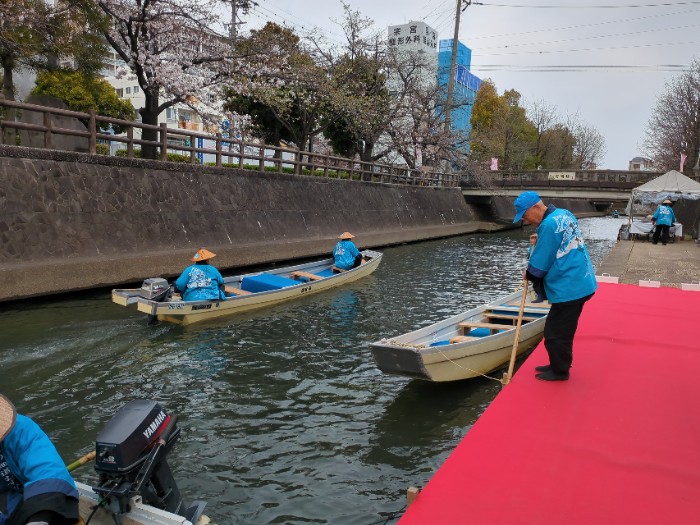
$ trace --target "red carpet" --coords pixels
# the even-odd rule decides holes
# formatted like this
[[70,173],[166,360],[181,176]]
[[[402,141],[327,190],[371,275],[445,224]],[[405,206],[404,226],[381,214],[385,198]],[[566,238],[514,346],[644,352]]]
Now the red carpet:
[[534,379],[534,366],[548,362],[543,344],[539,345],[422,491],[400,521],[400,525],[457,524],[565,525],[700,523],[700,293],[668,288],[651,289],[628,285],[600,284],[595,297],[585,306],[574,344],[574,361],[569,382],[545,382]]

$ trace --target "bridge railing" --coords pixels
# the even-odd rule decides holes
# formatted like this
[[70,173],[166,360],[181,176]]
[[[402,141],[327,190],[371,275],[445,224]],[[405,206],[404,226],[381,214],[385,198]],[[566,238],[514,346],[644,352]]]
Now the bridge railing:
[[517,172],[496,171],[475,175],[463,175],[460,185],[464,188],[550,188],[567,188],[578,187],[623,190],[632,189],[659,176],[662,172],[615,171],[611,170],[569,170],[566,177],[561,177],[561,171],[537,170]]
[[[150,147],[155,149],[159,161],[175,160],[201,164],[209,157],[208,165],[270,172],[287,173],[381,183],[438,187],[457,187],[460,182],[460,174],[442,172],[431,169],[415,170],[408,167],[372,162],[266,144],[261,141],[249,141],[224,137],[220,132],[209,134],[178,128],[169,128],[166,123],[155,126],[98,115],[94,110],[85,113],[0,99],[0,144],[20,145],[45,149],[63,149],[58,142],[57,137],[75,137],[85,145],[79,150],[92,154],[112,154],[111,143],[123,145],[115,154],[129,158],[139,157],[139,147]],[[84,126],[62,127],[55,122],[59,119],[80,121]],[[125,131],[119,135],[104,133],[101,128],[116,127]],[[32,112],[34,123],[20,118],[22,112]],[[150,131],[158,140],[142,139],[143,131]],[[29,137],[31,133],[33,140],[25,139],[30,144],[22,144],[22,137]],[[111,145],[107,148],[99,148],[99,144]]]

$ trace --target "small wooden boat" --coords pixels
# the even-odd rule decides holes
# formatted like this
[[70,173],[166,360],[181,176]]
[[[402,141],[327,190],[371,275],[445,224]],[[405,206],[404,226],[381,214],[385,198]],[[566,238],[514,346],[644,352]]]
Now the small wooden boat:
[[[384,373],[439,382],[468,379],[494,371],[509,361],[513,346],[522,296],[522,292],[516,292],[508,296],[415,331],[369,344],[378,368]],[[519,338],[518,355],[532,348],[542,339],[545,320],[549,310],[549,302],[539,303],[526,303]]]
[[[204,525],[210,523],[210,519],[205,514],[199,517],[196,524],[193,524],[185,517],[145,504],[138,495],[130,500],[128,512],[119,515],[119,524],[128,525]],[[79,510],[82,523],[87,523],[89,518],[89,525],[114,525],[115,521],[114,513],[100,504],[98,497],[89,485],[76,482],[79,493]]]
[[224,278],[226,292],[229,297],[225,300],[183,301],[179,295],[163,293],[170,290],[166,280],[158,278],[145,280],[141,289],[116,289],[112,291],[112,301],[122,306],[137,305],[138,311],[148,314],[149,318],[185,325],[268,306],[326,290],[349,283],[371,274],[380,265],[382,253],[365,249],[362,253],[366,261],[358,267],[347,271],[339,271],[333,267],[333,258],[268,271],[228,277]]

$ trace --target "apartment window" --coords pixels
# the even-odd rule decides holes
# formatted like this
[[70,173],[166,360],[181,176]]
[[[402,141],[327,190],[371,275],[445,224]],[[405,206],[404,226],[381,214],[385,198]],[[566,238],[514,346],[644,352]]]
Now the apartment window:
[[173,121],[177,120],[176,111],[172,108],[167,108],[166,111],[166,117],[168,121]]
[[131,87],[127,87],[126,90],[125,89],[127,95],[130,94],[131,94]]
[[134,86],[133,89],[133,93],[135,94],[139,92],[139,86]]
[[124,96],[122,88],[117,88],[116,91],[117,96],[121,98],[122,97]]

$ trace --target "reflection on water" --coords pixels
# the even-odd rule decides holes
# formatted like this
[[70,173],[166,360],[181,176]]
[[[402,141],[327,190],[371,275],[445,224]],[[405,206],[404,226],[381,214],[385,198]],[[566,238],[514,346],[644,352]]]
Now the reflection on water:
[[[423,486],[500,390],[500,384],[484,379],[441,385],[382,375],[375,367],[367,343],[424,326],[510,292],[518,286],[525,263],[528,229],[488,235],[473,235],[387,248],[381,267],[372,275],[349,286],[267,309],[188,328],[164,324],[148,327],[142,315],[111,304],[103,291],[73,300],[47,300],[2,307],[0,319],[0,363],[2,391],[48,430],[67,462],[90,450],[98,431],[126,401],[139,397],[156,399],[179,415],[183,433],[170,459],[184,496],[208,500],[207,513],[218,523],[382,523],[403,506],[407,486]],[[622,219],[582,219],[581,226],[595,264],[611,249]],[[95,477],[87,465],[75,473],[77,479],[90,483]]]

